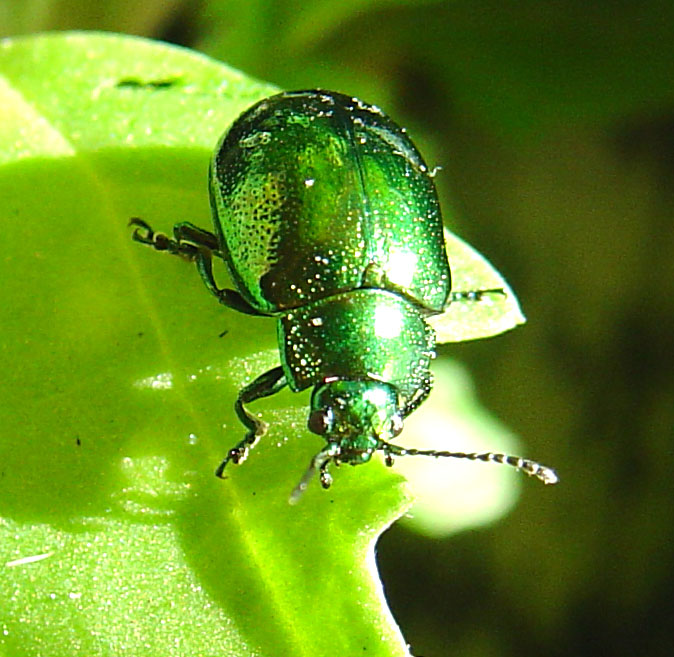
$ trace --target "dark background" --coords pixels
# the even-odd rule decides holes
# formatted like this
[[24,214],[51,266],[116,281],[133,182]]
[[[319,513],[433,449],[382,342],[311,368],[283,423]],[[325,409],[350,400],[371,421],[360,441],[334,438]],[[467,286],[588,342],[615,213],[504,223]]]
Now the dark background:
[[448,224],[490,258],[517,292],[529,323],[510,335],[441,349],[470,366],[483,404],[522,437],[527,453],[555,466],[564,480],[552,493],[528,484],[514,513],[492,526],[435,541],[396,526],[379,541],[378,558],[391,607],[416,655],[473,657],[541,655],[673,656],[672,436],[674,424],[674,222],[674,4],[670,2],[586,2],[534,0],[470,1],[252,1],[233,0],[116,2],[13,0],[0,6],[0,36],[49,30],[100,29],[149,36],[196,48],[252,75],[285,88],[322,87],[344,91],[379,105],[408,128],[431,166],[442,165],[437,181]]

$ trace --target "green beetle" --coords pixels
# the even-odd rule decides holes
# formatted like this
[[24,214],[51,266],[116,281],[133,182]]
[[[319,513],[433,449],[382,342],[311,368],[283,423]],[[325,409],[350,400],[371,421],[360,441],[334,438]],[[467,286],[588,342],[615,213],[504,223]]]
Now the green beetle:
[[[175,225],[173,239],[155,231],[141,219],[132,219],[136,241],[194,260],[207,287],[224,305],[244,313],[277,317],[281,363],[241,389],[234,409],[248,431],[242,441],[232,449],[215,473],[221,477],[228,462],[241,463],[267,427],[245,408],[249,402],[274,394],[287,385],[295,392],[313,387],[308,428],[326,440],[293,495],[295,501],[317,470],[324,488],[330,487],[329,463],[358,465],[368,462],[375,451],[382,451],[389,466],[394,456],[415,455],[443,456],[506,463],[551,484],[557,480],[553,471],[532,461],[495,453],[475,454],[408,449],[389,442],[402,431],[403,420],[425,400],[433,387],[429,367],[437,341],[432,319],[444,317],[453,302],[476,305],[487,297],[507,295],[503,287],[453,293],[440,208],[431,172],[407,134],[376,107],[335,92],[308,90],[282,93],[260,101],[241,115],[223,136],[214,153],[210,170],[210,194],[215,234],[185,222]],[[219,288],[211,271],[214,255],[226,262],[236,290]],[[462,330],[442,341],[468,339]]]

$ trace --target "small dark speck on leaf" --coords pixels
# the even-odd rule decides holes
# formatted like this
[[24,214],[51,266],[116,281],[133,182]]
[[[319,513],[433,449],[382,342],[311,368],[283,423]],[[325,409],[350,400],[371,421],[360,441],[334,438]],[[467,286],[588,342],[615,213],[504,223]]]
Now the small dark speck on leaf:
[[77,446],[81,446],[81,441],[79,437],[76,437],[76,442]]
[[137,333],[137,337],[142,338],[144,335],[144,331],[143,333],[142,331]]
[[221,332],[218,336],[218,337],[222,338],[226,336],[229,332],[228,328],[227,330],[226,328],[225,330]]

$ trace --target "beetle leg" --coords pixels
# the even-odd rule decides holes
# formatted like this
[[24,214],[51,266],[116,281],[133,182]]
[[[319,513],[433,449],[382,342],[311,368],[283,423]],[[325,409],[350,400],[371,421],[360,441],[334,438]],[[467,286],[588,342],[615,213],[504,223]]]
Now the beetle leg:
[[322,487],[325,489],[329,488],[332,483],[332,478],[327,469],[329,464],[339,453],[339,448],[335,442],[329,443],[326,448],[322,450],[313,457],[308,468],[300,481],[293,490],[289,499],[289,503],[293,505],[297,503],[307,487],[317,470],[319,471],[319,479]]
[[228,452],[227,456],[215,471],[217,477],[223,478],[223,470],[230,461],[236,464],[242,463],[247,456],[250,449],[256,444],[260,437],[266,433],[267,425],[249,412],[244,405],[255,400],[272,395],[282,389],[287,383],[282,367],[278,366],[264,373],[240,391],[235,406],[235,410],[240,420],[248,430],[244,439]]
[[169,238],[166,234],[154,231],[148,223],[139,218],[131,218],[128,225],[136,226],[132,236],[135,241],[151,246],[156,250],[170,253],[196,263],[197,269],[209,291],[224,305],[242,313],[259,316],[263,314],[250,306],[237,291],[230,289],[222,289],[217,286],[212,269],[212,256],[223,258],[222,254],[218,249],[218,243],[216,235],[187,222],[177,223],[173,228],[174,238]]
[[188,223],[176,224],[174,228],[174,240],[163,233],[157,232],[146,222],[139,218],[135,217],[130,219],[128,225],[136,227],[132,236],[135,241],[151,246],[156,250],[163,251],[179,256],[191,261],[195,260],[201,248],[207,249],[211,252],[217,250],[217,238],[212,234]]
[[232,289],[224,288],[219,288],[214,277],[212,267],[212,256],[214,252],[204,248],[198,250],[194,258],[199,273],[204,283],[210,292],[217,298],[220,303],[241,313],[258,316],[266,316],[249,305],[238,292]]
[[189,243],[204,248],[221,257],[221,255],[218,249],[219,244],[216,236],[212,233],[196,226],[188,222],[180,222],[174,226],[173,231],[175,239],[179,244]]
[[[432,391],[433,383],[433,377],[431,371],[426,371],[420,384],[415,394],[405,405],[400,412],[401,419],[405,418],[418,408],[428,397]],[[378,449],[382,450],[384,454],[384,461],[386,466],[391,467],[394,463],[393,454],[400,455],[400,448],[382,440]]]
[[473,302],[482,300],[484,296],[493,294],[507,296],[506,291],[502,288],[492,288],[494,289],[489,289],[465,291],[453,291],[450,296],[450,302]]
[[431,372],[427,371],[424,375],[423,379],[415,394],[405,405],[400,412],[401,418],[404,419],[414,411],[425,401],[432,391],[433,383],[433,377]]
[[218,249],[218,241],[216,235],[187,222],[182,222],[174,226],[174,235],[177,242],[182,245],[196,245],[197,247],[192,258],[196,263],[197,269],[204,283],[211,293],[217,298],[220,303],[241,313],[253,315],[262,315],[258,311],[251,307],[236,290],[224,288],[219,288],[214,277],[212,267],[212,256],[223,258],[222,254]]
[[325,459],[321,464],[319,468],[319,477],[320,483],[323,489],[327,489],[331,487],[333,479],[328,470],[330,459]]

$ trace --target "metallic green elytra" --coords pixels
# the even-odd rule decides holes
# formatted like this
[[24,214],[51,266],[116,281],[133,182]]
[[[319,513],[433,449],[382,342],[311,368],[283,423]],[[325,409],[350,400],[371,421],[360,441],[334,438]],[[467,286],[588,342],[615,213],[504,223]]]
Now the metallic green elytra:
[[[186,222],[174,226],[174,239],[153,231],[143,220],[133,219],[136,240],[195,261],[206,286],[224,305],[249,314],[277,317],[281,365],[265,373],[241,390],[234,407],[247,432],[215,472],[221,477],[228,462],[241,463],[267,427],[244,406],[251,401],[274,394],[287,385],[293,392],[313,388],[307,428],[326,440],[290,499],[294,502],[317,470],[324,488],[330,487],[329,463],[357,465],[369,461],[374,452],[382,451],[389,466],[397,455],[441,456],[507,463],[550,484],[557,480],[553,471],[534,462],[500,454],[473,454],[406,449],[389,442],[401,432],[404,420],[431,392],[430,360],[434,357],[436,334],[428,321],[443,314],[452,302],[474,304],[489,296],[506,294],[501,288],[453,292],[441,214],[433,177],[408,135],[378,108],[342,94],[319,90],[284,92],[256,103],[236,120],[216,147],[209,174],[214,234]],[[212,257],[224,259],[236,289],[219,289],[212,274]]]

